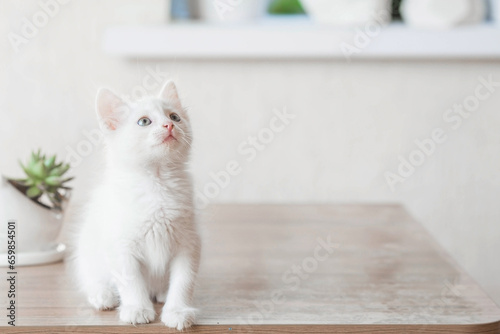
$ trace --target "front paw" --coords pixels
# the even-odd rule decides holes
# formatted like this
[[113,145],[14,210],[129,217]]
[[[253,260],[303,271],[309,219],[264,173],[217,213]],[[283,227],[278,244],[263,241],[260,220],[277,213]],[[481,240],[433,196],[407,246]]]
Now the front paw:
[[154,321],[156,314],[153,308],[147,308],[139,306],[121,306],[120,309],[120,319],[121,321],[133,324],[141,324],[148,323]]
[[119,303],[118,298],[115,292],[111,289],[104,289],[88,297],[89,302],[95,309],[100,310],[110,310],[115,308]]
[[181,308],[177,309],[164,309],[162,313],[161,320],[167,327],[174,328],[178,330],[182,330],[190,327],[193,325],[195,318],[195,309],[191,308]]

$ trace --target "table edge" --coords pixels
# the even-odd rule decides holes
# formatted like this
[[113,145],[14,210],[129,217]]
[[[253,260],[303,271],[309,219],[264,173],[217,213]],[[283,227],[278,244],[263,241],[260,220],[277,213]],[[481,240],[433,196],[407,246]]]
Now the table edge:
[[[445,331],[450,334],[459,333],[500,333],[500,319],[497,321],[478,324],[315,324],[311,325],[305,324],[273,324],[251,325],[197,325],[182,332],[201,333],[218,333],[222,331],[243,332],[270,332],[278,329],[280,333],[295,332],[299,329],[301,333],[330,333],[334,332],[349,333],[360,333],[369,330],[377,332],[390,333],[401,333],[402,330],[406,333],[442,333]],[[72,332],[101,334],[120,333],[158,333],[158,328],[162,326],[158,323],[155,325],[137,325],[139,326],[125,325],[93,326],[24,326],[8,327],[0,326],[7,333],[48,333],[55,334]]]

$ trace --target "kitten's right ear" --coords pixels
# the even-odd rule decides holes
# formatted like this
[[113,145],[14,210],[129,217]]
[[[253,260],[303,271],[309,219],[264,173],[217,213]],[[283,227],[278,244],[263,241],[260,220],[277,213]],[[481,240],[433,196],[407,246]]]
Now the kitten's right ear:
[[119,122],[123,115],[126,104],[121,98],[109,89],[105,88],[101,88],[97,93],[96,102],[96,109],[99,119],[101,126],[105,129],[112,130],[116,130]]
[[171,103],[174,107],[178,109],[182,109],[182,107],[177,90],[176,86],[173,81],[167,81],[163,86],[160,92],[159,97]]

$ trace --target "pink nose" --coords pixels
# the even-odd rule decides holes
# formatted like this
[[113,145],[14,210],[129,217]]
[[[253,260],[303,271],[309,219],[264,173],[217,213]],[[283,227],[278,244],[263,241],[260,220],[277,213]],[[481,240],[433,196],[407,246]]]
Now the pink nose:
[[170,132],[171,130],[172,132],[174,125],[173,123],[166,123],[168,124],[164,124],[163,127],[167,128]]

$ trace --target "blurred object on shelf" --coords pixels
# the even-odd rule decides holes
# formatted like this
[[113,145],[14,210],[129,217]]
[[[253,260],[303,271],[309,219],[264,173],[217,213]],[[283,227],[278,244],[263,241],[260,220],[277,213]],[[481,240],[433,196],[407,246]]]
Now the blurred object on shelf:
[[232,0],[191,0],[196,6],[194,16],[199,18],[204,21],[213,22],[243,22],[252,21],[260,18],[267,14],[267,9],[269,4],[269,0],[240,0],[236,1]]
[[392,20],[402,20],[401,14],[400,11],[400,7],[402,0],[393,0],[392,3]]
[[269,6],[268,12],[275,15],[300,14],[304,14],[305,12],[299,0],[272,0]]
[[171,9],[171,11],[172,19],[177,20],[182,20],[193,19],[193,9],[194,3],[193,1],[181,0],[172,0]]
[[500,28],[500,0],[489,0],[489,4],[490,16],[491,20],[493,21],[496,26]]
[[358,26],[373,22],[377,24],[387,24],[391,19],[391,14],[392,0],[338,0],[334,1],[330,0],[301,0],[305,10],[315,22],[324,24],[350,26]]
[[414,27],[426,29],[449,29],[460,25],[477,24],[484,21],[486,16],[486,4],[484,0],[403,0],[401,7],[401,13],[406,24]]

